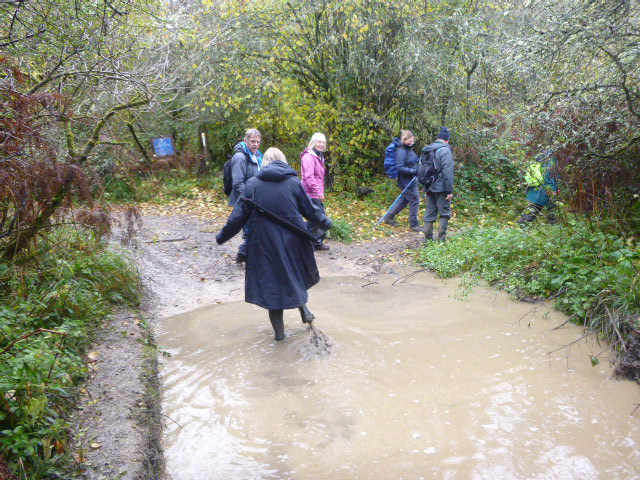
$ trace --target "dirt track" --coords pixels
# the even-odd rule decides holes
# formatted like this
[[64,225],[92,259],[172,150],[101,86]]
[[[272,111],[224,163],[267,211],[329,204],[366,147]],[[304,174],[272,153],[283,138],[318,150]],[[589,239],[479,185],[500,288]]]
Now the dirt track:
[[[143,226],[138,241],[139,247],[130,253],[138,266],[145,291],[143,304],[139,312],[121,311],[108,321],[90,355],[91,378],[82,397],[81,407],[72,418],[74,428],[77,458],[84,461],[81,478],[96,480],[133,479],[160,480],[163,465],[160,444],[163,418],[159,406],[159,387],[157,377],[157,352],[154,346],[154,334],[162,319],[206,305],[243,299],[244,267],[235,263],[234,259],[240,240],[239,236],[221,247],[216,245],[214,235],[221,227],[224,219],[201,220],[186,216],[161,216],[151,213],[143,216]],[[379,273],[392,273],[395,264],[410,262],[410,258],[402,253],[406,249],[419,247],[421,234],[406,231],[394,236],[368,243],[347,245],[329,241],[332,250],[316,254],[321,276],[348,275],[372,277]]]

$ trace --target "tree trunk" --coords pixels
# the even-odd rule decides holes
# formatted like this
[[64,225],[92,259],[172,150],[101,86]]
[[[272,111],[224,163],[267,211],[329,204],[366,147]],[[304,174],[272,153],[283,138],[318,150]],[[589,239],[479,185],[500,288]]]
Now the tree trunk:
[[132,123],[128,123],[126,124],[136,145],[140,151],[145,160],[145,163],[150,164],[151,164],[151,161],[149,157],[145,147],[144,146],[140,141],[137,135],[134,127]]

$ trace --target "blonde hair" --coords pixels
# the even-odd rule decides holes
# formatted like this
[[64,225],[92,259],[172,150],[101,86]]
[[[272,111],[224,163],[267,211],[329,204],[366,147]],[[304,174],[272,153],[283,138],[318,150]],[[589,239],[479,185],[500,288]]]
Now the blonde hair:
[[263,168],[271,163],[275,161],[279,161],[287,163],[286,157],[282,151],[275,147],[271,147],[267,149],[263,157],[262,164]]
[[326,145],[326,139],[325,135],[319,132],[317,132],[312,135],[307,148],[313,149],[315,146],[318,140],[321,140],[325,142]]
[[409,138],[415,137],[415,136],[412,131],[408,130],[401,130],[401,133],[400,140],[403,142]]

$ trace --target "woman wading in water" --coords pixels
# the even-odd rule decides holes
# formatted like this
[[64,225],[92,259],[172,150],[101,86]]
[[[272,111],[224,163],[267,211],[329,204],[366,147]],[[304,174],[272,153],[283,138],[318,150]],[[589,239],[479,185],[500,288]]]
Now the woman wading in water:
[[307,290],[317,283],[320,278],[314,254],[314,245],[308,235],[303,217],[321,229],[326,230],[331,228],[331,222],[306,194],[297,176],[297,172],[287,164],[284,154],[278,148],[270,148],[265,152],[261,171],[246,183],[243,197],[239,199],[225,225],[216,236],[216,242],[221,245],[237,234],[245,224],[249,224],[249,235],[247,241],[247,256],[245,278],[245,301],[267,309],[277,342],[285,338],[283,316],[283,309],[299,308],[303,323],[311,323],[314,317],[306,306],[308,295]]

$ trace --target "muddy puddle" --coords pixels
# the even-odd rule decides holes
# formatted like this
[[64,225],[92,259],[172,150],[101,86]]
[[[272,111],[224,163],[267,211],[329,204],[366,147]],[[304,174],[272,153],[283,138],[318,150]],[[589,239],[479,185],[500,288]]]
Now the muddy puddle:
[[305,359],[300,350],[310,334],[295,311],[285,311],[286,341],[276,343],[265,310],[240,302],[216,305],[164,320],[157,342],[172,356],[163,359],[162,371],[166,467],[170,480],[325,479],[640,479],[640,410],[633,415],[636,402],[640,402],[640,387],[633,382],[612,380],[607,360],[592,368],[590,357],[605,347],[581,342],[568,349],[562,347],[582,336],[582,329],[572,326],[552,330],[566,318],[546,308],[515,302],[503,294],[478,288],[466,299],[461,299],[456,283],[446,284],[423,272],[393,286],[394,276],[370,285],[360,278],[328,277],[310,291],[310,307],[316,316],[316,324],[332,341],[331,356]]

